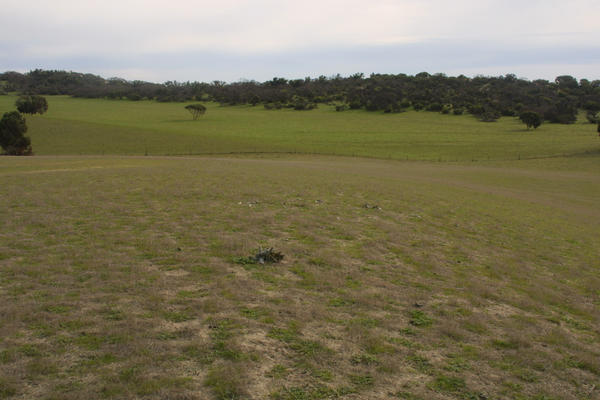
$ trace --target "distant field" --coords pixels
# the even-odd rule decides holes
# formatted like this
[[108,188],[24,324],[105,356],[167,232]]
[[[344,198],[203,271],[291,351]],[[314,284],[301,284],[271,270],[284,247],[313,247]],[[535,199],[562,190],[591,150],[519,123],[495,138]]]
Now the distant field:
[[[158,157],[0,157],[0,398],[29,399],[136,398],[159,399],[529,399],[597,399],[600,391],[600,178],[597,156],[491,163],[433,163],[290,155],[276,158]],[[155,119],[183,138],[190,126],[225,126],[226,116],[283,120],[338,121],[339,115],[323,110],[312,113],[267,113],[260,110],[211,108],[205,120],[172,122],[180,105],[124,104],[128,107],[169,110]],[[428,115],[435,123],[494,130],[483,135],[553,135],[556,140],[585,127],[548,127],[546,133],[501,132],[513,122],[484,125],[460,118],[423,114],[389,116],[361,114],[361,119],[399,122]],[[260,246],[272,246],[286,255],[281,265],[255,265],[243,260]],[[69,99],[53,99],[49,118],[31,118],[37,124],[63,124],[59,110]],[[107,106],[114,103],[76,100],[71,104]]]
[[[543,124],[537,131],[527,131],[522,123],[513,118],[503,118],[497,123],[481,123],[471,116],[457,116],[426,112],[409,112],[392,115],[362,111],[335,112],[331,106],[321,106],[316,110],[302,112],[289,110],[269,111],[260,106],[221,107],[215,104],[208,104],[208,114],[193,122],[184,107],[185,103],[167,103],[76,99],[60,96],[50,96],[48,114],[27,118],[35,153],[39,155],[62,154],[117,154],[142,155],[234,153],[306,153],[357,156],[406,160],[464,161],[481,160],[516,160],[520,158],[549,157],[587,153],[599,154],[600,148],[595,126],[582,122],[572,125]],[[14,108],[15,96],[0,96],[0,113]]]

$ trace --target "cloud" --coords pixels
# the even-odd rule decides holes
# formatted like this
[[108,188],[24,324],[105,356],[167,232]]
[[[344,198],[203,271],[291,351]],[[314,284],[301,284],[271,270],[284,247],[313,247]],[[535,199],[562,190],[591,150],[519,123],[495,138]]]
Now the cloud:
[[[92,65],[94,70],[155,71],[149,75],[158,76],[159,64],[169,64],[174,71],[210,71],[209,65],[236,59],[238,76],[264,76],[264,68],[272,72],[274,66],[285,68],[278,75],[301,69],[308,74],[322,73],[316,69],[329,65],[356,71],[374,68],[376,60],[382,67],[414,65],[401,60],[395,49],[411,49],[410,57],[422,57],[420,65],[440,71],[452,65],[477,68],[478,64],[465,66],[465,59],[476,61],[494,55],[519,54],[527,59],[511,61],[513,65],[532,64],[527,55],[539,51],[548,53],[548,48],[564,49],[566,53],[558,62],[565,64],[581,64],[584,57],[567,50],[575,44],[578,49],[600,43],[600,32],[596,19],[600,12],[600,3],[596,0],[574,0],[570,2],[547,0],[514,1],[468,0],[372,0],[368,2],[353,0],[307,0],[300,2],[261,0],[185,1],[128,0],[78,1],[68,0],[28,1],[4,0],[0,20],[0,64],[0,70],[15,69],[24,64],[52,63],[56,65]],[[348,64],[340,66],[334,59],[308,59],[298,57],[333,57],[334,53]],[[372,48],[373,60],[361,59]],[[437,60],[428,59],[430,52],[438,52]],[[274,63],[270,66],[260,62],[261,57]],[[393,52],[387,59],[381,50]],[[194,60],[203,63],[200,67],[190,63]],[[213,68],[215,76],[224,70]],[[499,64],[503,57],[495,57]]]

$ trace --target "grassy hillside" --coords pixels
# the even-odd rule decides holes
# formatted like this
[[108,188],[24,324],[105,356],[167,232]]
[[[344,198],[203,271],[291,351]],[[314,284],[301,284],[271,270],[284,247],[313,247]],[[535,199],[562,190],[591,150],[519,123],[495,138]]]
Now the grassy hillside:
[[[447,161],[496,160],[516,160],[520,158],[543,157],[600,151],[600,146],[594,126],[583,122],[573,125],[546,124],[535,131],[527,131],[524,125],[514,118],[503,118],[497,123],[482,123],[469,116],[451,116],[428,112],[410,112],[392,115],[360,111],[336,112],[329,106],[306,112],[287,110],[269,111],[260,107],[221,107],[215,104],[208,104],[208,114],[193,122],[183,103],[169,103],[118,101],[83,99],[56,96],[49,98],[49,112],[42,116],[27,117],[34,150],[37,155],[60,154],[149,154],[153,155],[255,152],[280,152],[330,154],[398,159]],[[12,109],[15,96],[0,96],[0,113]]]
[[[0,316],[0,398],[299,399],[595,399],[600,386],[600,179],[597,156],[495,163],[491,166],[404,162],[335,157],[283,156],[279,158],[56,157],[0,158]],[[52,98],[49,116],[31,119],[33,127],[55,124],[88,127],[146,137],[170,136],[209,137],[191,130],[207,126],[215,129],[234,116],[259,124],[230,123],[247,134],[271,127],[258,141],[274,150],[275,126],[282,127],[283,140],[291,140],[301,121],[325,131],[318,120],[336,127],[359,114],[268,112],[252,109],[211,107],[206,118],[196,124],[175,115],[181,106],[117,102],[141,110],[164,110],[126,126],[120,113],[99,122],[84,105],[111,107],[115,103]],[[546,144],[568,152],[585,149],[584,127],[543,127],[544,131],[526,133],[510,120],[495,124],[472,123],[468,117],[444,117],[432,114],[375,115],[360,113],[366,121],[380,121],[377,129],[365,122],[356,128],[364,146],[369,128],[377,138],[392,136],[394,127],[409,119],[413,136],[425,115],[447,133],[469,127],[460,137],[550,136]],[[244,262],[260,246],[272,246],[286,255],[281,265],[257,265]],[[79,104],[83,113],[61,114],[61,104]],[[488,141],[482,146],[500,157],[509,153]],[[474,154],[482,153],[472,144],[455,146]],[[233,141],[235,127],[222,134]],[[578,138],[570,148],[567,137]],[[37,139],[49,133],[33,132]]]

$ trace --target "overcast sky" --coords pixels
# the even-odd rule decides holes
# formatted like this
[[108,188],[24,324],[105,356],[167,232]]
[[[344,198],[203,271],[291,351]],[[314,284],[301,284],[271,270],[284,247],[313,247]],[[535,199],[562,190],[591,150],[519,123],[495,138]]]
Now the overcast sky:
[[558,75],[569,74],[577,78],[600,79],[600,0],[456,0],[452,1],[438,0],[311,0],[297,1],[275,0],[168,0],[0,0],[0,71],[13,70],[24,72],[37,68],[59,69],[159,82],[170,80],[233,81],[244,79],[263,81],[274,77],[299,78],[323,75],[363,73],[402,73],[413,74],[423,71],[453,75],[502,75],[510,73],[530,79],[552,79]]

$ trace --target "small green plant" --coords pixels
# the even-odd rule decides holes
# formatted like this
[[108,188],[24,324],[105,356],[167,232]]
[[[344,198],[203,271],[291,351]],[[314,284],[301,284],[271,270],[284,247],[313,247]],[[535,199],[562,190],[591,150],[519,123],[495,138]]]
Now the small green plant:
[[412,366],[417,370],[422,373],[431,374],[433,370],[433,366],[429,361],[428,359],[422,356],[418,355],[413,355],[408,357],[407,358],[407,359]]
[[369,375],[350,375],[349,378],[351,383],[360,389],[362,389],[373,386],[374,384],[374,380],[373,376]]
[[432,318],[430,317],[422,311],[420,310],[414,310],[410,312],[410,324],[414,326],[421,327],[425,327],[430,326],[433,322]]
[[378,359],[374,356],[370,354],[356,354],[358,355],[353,355],[350,360],[352,364],[359,365],[357,364],[370,365],[375,365],[379,363]]
[[440,375],[435,378],[431,385],[432,388],[437,391],[454,393],[464,391],[466,388],[466,384],[463,378]]

